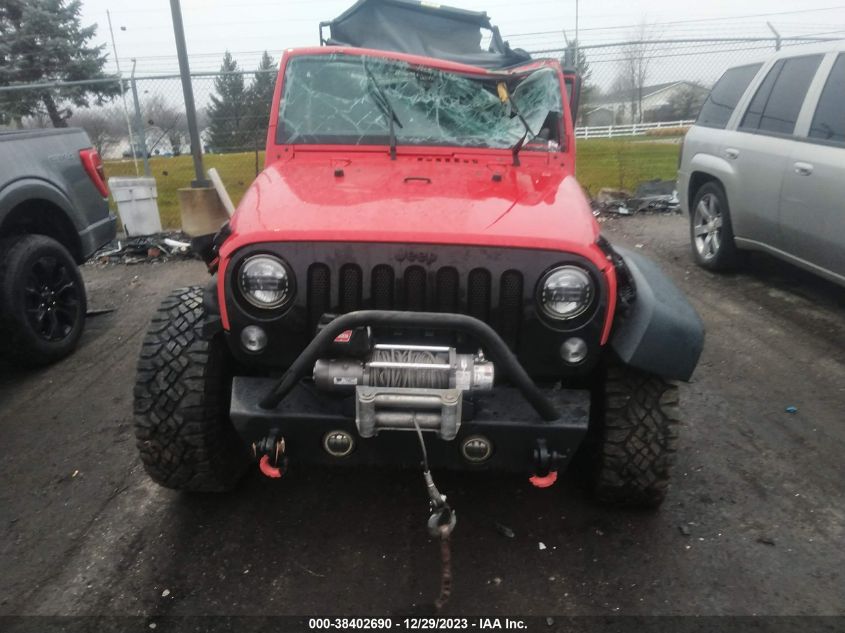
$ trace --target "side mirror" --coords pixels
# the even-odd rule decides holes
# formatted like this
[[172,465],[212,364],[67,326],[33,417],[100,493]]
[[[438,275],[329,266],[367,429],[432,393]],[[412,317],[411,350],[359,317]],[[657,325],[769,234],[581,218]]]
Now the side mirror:
[[569,99],[569,103],[573,126],[576,124],[578,113],[580,100],[581,86],[581,77],[573,72],[565,72],[564,77],[565,85]]

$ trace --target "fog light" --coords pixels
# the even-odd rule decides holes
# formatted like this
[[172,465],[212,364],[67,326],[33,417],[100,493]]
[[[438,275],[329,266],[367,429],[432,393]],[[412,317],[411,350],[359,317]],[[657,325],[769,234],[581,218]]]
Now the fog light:
[[584,361],[588,354],[588,347],[586,343],[583,339],[577,337],[573,337],[566,340],[562,345],[560,351],[562,359],[567,363],[572,365],[576,365]]
[[492,455],[493,447],[491,441],[484,436],[474,435],[464,439],[461,444],[461,450],[462,454],[466,460],[472,463],[480,463],[486,461]]
[[341,430],[335,430],[327,433],[324,437],[323,442],[323,446],[327,453],[334,457],[344,457],[350,454],[354,449],[355,444],[352,436],[348,432]]
[[241,342],[243,346],[247,351],[255,353],[262,351],[266,346],[268,341],[266,332],[261,327],[253,325],[251,325],[244,328],[241,333]]

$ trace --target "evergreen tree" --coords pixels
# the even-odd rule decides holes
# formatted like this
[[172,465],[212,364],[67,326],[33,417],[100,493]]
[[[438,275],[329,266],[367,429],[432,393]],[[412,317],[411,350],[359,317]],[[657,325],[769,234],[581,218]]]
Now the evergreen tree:
[[262,144],[268,125],[275,87],[276,77],[276,66],[269,54],[265,51],[262,56],[259,66],[249,90],[250,109],[249,120],[250,135],[253,143]]
[[581,78],[582,84],[586,84],[590,79],[592,75],[592,71],[584,49],[579,47],[579,42],[576,40],[571,40],[567,45],[561,64],[566,68],[574,68],[576,72]]
[[248,121],[250,100],[248,91],[245,87],[244,76],[238,72],[238,65],[229,51],[226,51],[220,70],[221,74],[217,76],[214,82],[215,93],[210,96],[211,104],[208,109],[210,146],[217,152],[228,152],[243,151],[250,148]]
[[[0,85],[75,81],[104,78],[103,67],[107,60],[103,45],[93,46],[90,41],[96,33],[97,25],[81,26],[81,0],[1,0],[0,5]],[[119,83],[115,82],[76,86],[58,90],[46,89],[0,93],[0,120],[19,123],[24,116],[36,116],[46,111],[54,127],[66,127],[68,118],[73,114],[70,106],[87,107],[93,104],[101,105],[120,93]]]
[[579,124],[584,112],[584,106],[589,103],[596,93],[596,86],[590,82],[592,75],[592,71],[584,49],[580,48],[577,40],[571,40],[568,44],[563,57],[560,61],[565,68],[574,68],[581,81],[579,116]]

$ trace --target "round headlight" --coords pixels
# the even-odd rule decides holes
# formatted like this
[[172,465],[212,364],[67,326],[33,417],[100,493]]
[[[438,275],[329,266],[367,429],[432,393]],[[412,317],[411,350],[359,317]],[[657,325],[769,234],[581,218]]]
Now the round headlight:
[[241,268],[239,276],[239,285],[243,296],[251,304],[259,308],[268,309],[278,308],[286,302],[290,295],[290,276],[286,267],[279,258],[267,255],[256,255],[246,260]]
[[543,312],[548,316],[555,319],[571,319],[584,313],[592,304],[594,293],[593,283],[589,275],[583,270],[574,266],[564,266],[550,271],[543,279],[540,288],[540,302]]

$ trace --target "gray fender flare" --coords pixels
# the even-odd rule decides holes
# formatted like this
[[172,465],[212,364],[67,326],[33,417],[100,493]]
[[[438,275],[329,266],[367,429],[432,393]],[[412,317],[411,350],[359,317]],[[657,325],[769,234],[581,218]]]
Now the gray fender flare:
[[19,204],[34,199],[40,199],[48,201],[60,209],[78,232],[88,224],[74,208],[67,196],[53,184],[43,180],[34,178],[25,178],[10,183],[0,191],[0,225],[4,222],[9,212]]
[[626,315],[618,320],[610,341],[612,348],[623,362],[632,367],[658,375],[664,378],[688,381],[695,370],[704,345],[704,326],[702,320],[683,294],[656,264],[642,255],[623,248],[615,247],[616,252],[623,258],[636,287],[636,298]]

